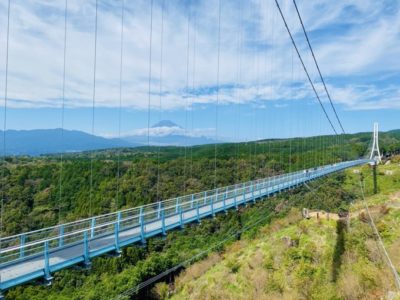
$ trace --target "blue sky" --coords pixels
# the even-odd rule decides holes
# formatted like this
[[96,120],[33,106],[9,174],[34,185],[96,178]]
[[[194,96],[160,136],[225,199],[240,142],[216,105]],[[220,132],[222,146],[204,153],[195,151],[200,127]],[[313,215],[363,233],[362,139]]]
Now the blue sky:
[[[249,140],[270,137],[300,136],[333,133],[315,98],[290,42],[273,0],[261,1],[233,1],[221,0],[221,30],[219,76],[217,81],[218,35],[218,0],[188,1],[166,0],[162,16],[162,0],[154,0],[151,47],[150,122],[148,118],[149,92],[150,17],[150,1],[141,0],[125,1],[123,39],[122,97],[120,101],[121,0],[99,0],[94,127],[94,134],[106,136],[119,136],[119,112],[121,108],[121,135],[146,134],[148,123],[153,124],[162,119],[169,119],[183,127],[188,135],[205,135],[225,140]],[[370,131],[374,121],[378,121],[382,130],[400,128],[400,10],[398,1],[355,0],[351,1],[297,1],[328,88],[347,132]],[[64,43],[64,0],[11,0],[7,118],[6,129],[56,128],[61,126]],[[94,1],[68,0],[65,99],[65,128],[92,132],[94,53]],[[321,98],[338,131],[339,127],[324,93],[295,12],[292,1],[279,1]],[[4,113],[7,1],[0,1],[0,81],[1,119]]]

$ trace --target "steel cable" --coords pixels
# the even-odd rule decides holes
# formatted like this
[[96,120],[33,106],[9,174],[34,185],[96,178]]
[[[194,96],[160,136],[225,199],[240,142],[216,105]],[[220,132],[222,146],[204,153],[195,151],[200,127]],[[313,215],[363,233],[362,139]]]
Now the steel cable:
[[277,0],[275,0],[275,2],[280,14],[288,33],[292,43],[296,51],[300,61],[307,76],[308,80],[311,85],[316,97],[318,100],[326,118],[328,121],[332,129],[336,135],[338,134],[328,114],[327,113],[325,108],[317,92],[313,82],[310,76],[306,67],[299,51],[293,37],[291,32],[288,26],[285,18]]

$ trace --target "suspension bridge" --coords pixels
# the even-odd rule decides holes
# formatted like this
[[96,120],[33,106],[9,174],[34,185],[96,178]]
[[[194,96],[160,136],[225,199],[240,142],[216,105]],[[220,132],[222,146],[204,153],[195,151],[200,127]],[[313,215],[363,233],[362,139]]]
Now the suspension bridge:
[[[378,126],[374,125],[373,143],[369,157],[345,161],[339,159],[314,166],[310,168],[304,168],[282,174],[219,187],[215,184],[213,189],[155,202],[137,207],[125,209],[53,226],[10,236],[1,235],[0,252],[0,291],[5,291],[11,288],[40,278],[49,284],[53,281],[52,273],[78,264],[89,267],[93,258],[107,254],[120,254],[122,247],[134,244],[145,244],[148,238],[158,235],[166,235],[168,231],[181,228],[186,224],[194,222],[201,222],[201,219],[259,201],[268,201],[268,197],[300,186],[306,183],[346,169],[366,164],[375,164],[381,161],[378,143]],[[299,60],[299,65],[303,71],[320,108],[320,113],[326,124],[334,134],[340,148],[340,132],[346,133],[329,93],[295,1],[293,1],[309,50],[312,54],[313,61],[318,71],[318,76],[329,101],[335,119],[331,119],[330,114],[321,98],[321,91],[316,87],[292,33],[279,3],[275,0],[277,14],[282,20],[292,46],[292,77],[293,75],[293,57],[295,53]],[[218,0],[218,39],[217,53],[216,127],[218,131],[218,114],[220,69],[221,1]],[[65,1],[64,64],[62,89],[63,99],[62,108],[63,112],[61,122],[64,129],[65,72],[66,64],[68,1]],[[96,0],[94,51],[93,112],[92,121],[92,134],[94,131],[94,114],[96,95],[96,62],[98,1]],[[121,0],[121,32],[119,104],[121,109],[124,19],[125,0]],[[149,78],[148,130],[150,131],[150,104],[152,69],[152,49],[153,1],[151,3]],[[192,15],[188,12],[187,83],[187,90],[189,86],[189,29]],[[7,60],[5,72],[6,81],[5,90],[4,112],[6,115],[8,94],[7,90],[8,64]],[[8,17],[6,53],[8,58],[9,21],[12,0],[8,4]],[[4,118],[4,143],[3,164],[6,164],[6,118]],[[92,191],[93,155],[91,155],[90,191]],[[238,35],[239,48],[242,49],[243,36]],[[217,167],[217,143],[215,143],[215,171]],[[161,56],[160,81],[161,83],[163,51],[161,46]],[[160,82],[160,107],[163,94]],[[60,161],[62,169],[63,156],[61,154]],[[121,123],[119,119],[119,135],[121,130]],[[4,194],[1,205],[3,210]],[[185,164],[187,154],[185,146]],[[118,165],[121,160],[118,155]],[[62,180],[60,176],[60,190]],[[186,114],[189,109],[186,105]]]
[[51,273],[79,263],[90,265],[90,259],[109,252],[120,252],[120,248],[137,242],[146,243],[147,238],[161,234],[165,235],[168,231],[202,219],[233,208],[257,201],[335,172],[368,163],[374,163],[375,159],[359,159],[295,172],[220,188],[175,198],[140,207],[120,211],[74,222],[3,238],[2,237],[1,261],[0,272],[2,280],[1,286],[2,290],[39,278],[43,278],[51,283],[52,278]]

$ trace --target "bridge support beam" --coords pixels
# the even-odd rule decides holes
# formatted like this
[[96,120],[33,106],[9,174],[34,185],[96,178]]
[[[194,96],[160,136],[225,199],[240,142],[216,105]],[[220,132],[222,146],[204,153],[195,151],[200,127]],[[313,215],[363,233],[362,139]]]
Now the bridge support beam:
[[[214,199],[215,198],[211,197],[211,212],[213,219],[215,217],[214,206]],[[217,196],[217,194],[218,190],[216,193],[216,198]]]
[[234,203],[236,210],[238,210],[237,199],[237,188],[235,185],[234,198]]
[[374,191],[373,189],[375,195],[376,194],[378,193],[377,174],[377,164],[376,160],[372,166],[373,178]]
[[146,244],[145,234],[144,229],[144,217],[141,209],[140,224],[140,228],[141,242],[142,244]]
[[59,239],[58,246],[61,247],[64,245],[64,225],[62,224],[59,229],[60,230],[59,235]]
[[223,208],[225,213],[227,214],[226,202],[227,194],[227,189],[226,189],[223,195]]
[[184,228],[183,217],[183,211],[181,205],[179,208],[179,216],[180,228],[182,229]]
[[116,221],[114,229],[115,241],[115,250],[118,256],[121,254],[119,239],[120,224],[121,216],[121,212],[118,212],[117,217],[117,223]]
[[197,201],[196,210],[197,222],[200,223],[201,222],[200,217],[199,202],[200,201]]
[[90,237],[93,238],[95,234],[94,230],[95,230],[96,223],[96,219],[93,217],[91,221],[91,232]]
[[84,261],[83,263],[85,268],[90,268],[91,264],[90,259],[90,252],[89,247],[88,234],[86,230],[84,233]]
[[25,243],[25,234],[24,234],[20,236],[20,258],[23,258],[24,257]]
[[158,203],[157,218],[160,219],[161,213],[162,203],[160,200]]
[[246,190],[245,185],[244,183],[242,189],[243,187],[243,202],[244,202],[246,207],[247,207],[246,194]]
[[162,235],[165,236],[166,236],[165,220],[165,213],[164,208],[161,212],[161,219],[162,225],[161,223],[162,231]]
[[44,270],[44,279],[47,285],[50,285],[52,281],[53,277],[51,276],[50,267],[49,247],[48,241],[45,241],[44,244],[44,259],[45,263]]

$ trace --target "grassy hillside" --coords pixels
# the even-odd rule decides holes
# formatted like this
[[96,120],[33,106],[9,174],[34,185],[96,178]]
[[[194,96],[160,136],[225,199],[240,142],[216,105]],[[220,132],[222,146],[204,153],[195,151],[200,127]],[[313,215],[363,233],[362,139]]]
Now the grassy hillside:
[[[288,216],[262,228],[255,239],[244,239],[233,244],[222,254],[214,254],[204,261],[194,265],[177,278],[171,298],[176,299],[380,299],[392,296],[395,289],[393,278],[383,258],[370,226],[362,203],[359,199],[350,206],[351,216],[349,224],[332,220],[302,219],[299,209],[293,209]],[[400,167],[398,163],[379,167],[379,180],[380,194],[372,196],[371,179],[369,167],[363,167],[361,171],[365,174],[367,190],[367,199],[378,229],[398,271],[400,271],[400,254],[398,250],[400,245]],[[359,195],[359,175],[349,171],[346,178],[345,188]],[[168,298],[165,284],[159,284],[155,289],[161,298]]]

